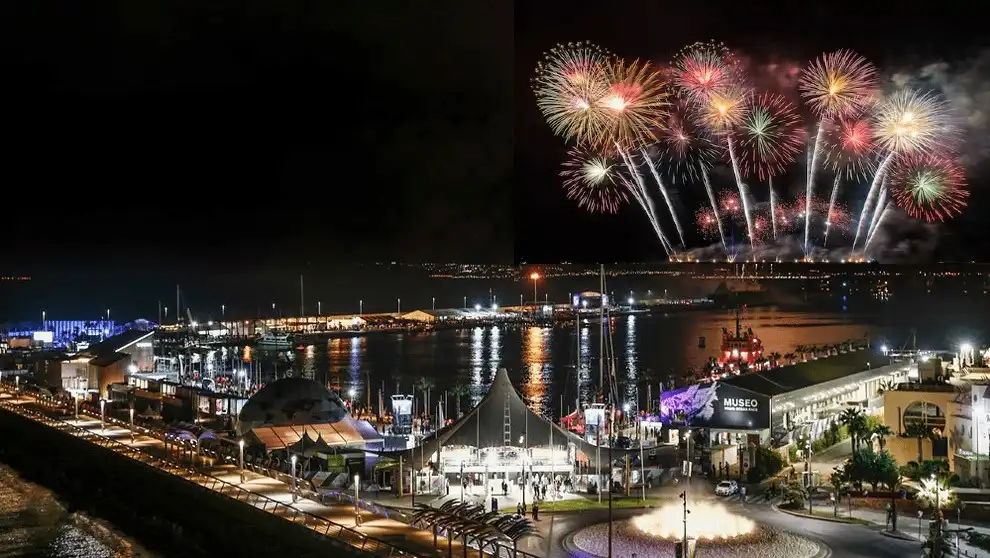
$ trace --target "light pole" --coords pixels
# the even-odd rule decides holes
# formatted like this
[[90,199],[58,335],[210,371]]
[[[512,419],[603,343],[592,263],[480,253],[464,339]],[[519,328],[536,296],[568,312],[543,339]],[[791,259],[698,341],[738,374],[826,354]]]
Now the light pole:
[[360,476],[356,474],[354,476],[354,502],[355,524],[359,526],[361,523],[361,517],[359,504]]
[[363,315],[363,299],[359,300],[359,316],[362,315]]
[[101,398],[100,402],[101,420],[101,432],[105,434],[105,400]]
[[401,298],[397,298],[397,313],[401,314]]
[[75,419],[77,422],[79,419],[79,404],[80,398],[78,394],[79,393],[75,394],[74,395]]
[[292,501],[294,504],[297,500],[296,485],[296,472],[297,456],[292,454],[290,461],[291,461],[291,481]]
[[133,444],[135,440],[134,429],[134,409],[132,406],[129,410],[130,426],[130,433],[131,443]]
[[44,310],[42,310],[42,330],[46,330],[47,329],[45,323],[46,325],[46,311]]
[[318,301],[318,317],[321,316],[322,312],[321,307],[321,301]]
[[534,272],[530,274],[530,278],[533,282],[534,296],[534,306],[537,305],[537,283],[540,278],[540,273]]
[[225,304],[221,304],[221,319],[223,320],[225,317]]
[[436,296],[432,297],[432,310],[435,311],[436,309]]
[[682,549],[681,556],[685,557],[689,556],[688,549],[688,532],[687,528],[688,514],[691,513],[687,506],[686,490],[679,495],[683,501],[683,526]]
[[239,451],[239,458],[240,480],[241,485],[245,482],[244,459],[244,439],[238,441]]

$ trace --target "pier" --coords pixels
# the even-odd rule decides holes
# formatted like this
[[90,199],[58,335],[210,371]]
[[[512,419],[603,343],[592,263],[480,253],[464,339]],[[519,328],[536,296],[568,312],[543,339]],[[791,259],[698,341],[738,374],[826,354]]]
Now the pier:
[[[360,555],[420,557],[475,553],[478,549],[465,548],[459,540],[437,541],[436,535],[389,517],[398,514],[366,500],[321,503],[312,495],[297,489],[295,496],[287,480],[272,477],[260,471],[239,468],[237,463],[216,454],[200,453],[199,449],[175,440],[170,442],[166,433],[134,426],[127,421],[101,415],[98,409],[82,406],[77,417],[71,404],[44,395],[28,394],[14,386],[3,384],[0,388],[0,417],[9,430],[15,417],[41,427],[65,440],[75,440],[103,453],[115,456],[122,474],[126,473],[127,463],[166,474],[182,484],[221,497],[236,509],[244,508],[260,512],[288,527],[284,534],[289,538],[285,550],[299,547],[290,543],[303,528],[312,536],[301,540],[310,543],[309,551],[298,555],[318,555],[311,550],[313,540],[325,545],[324,553],[336,554],[349,551]],[[245,517],[215,517],[214,522],[245,522]],[[165,486],[145,486],[149,490],[165,490]],[[180,500],[183,494],[171,494]],[[187,507],[195,502],[182,502]],[[247,528],[261,527],[262,523]]]

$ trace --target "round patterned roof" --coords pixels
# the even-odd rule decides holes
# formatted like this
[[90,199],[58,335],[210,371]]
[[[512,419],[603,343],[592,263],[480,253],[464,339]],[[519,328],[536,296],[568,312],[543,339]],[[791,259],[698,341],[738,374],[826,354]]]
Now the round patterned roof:
[[237,428],[238,433],[242,435],[254,428],[264,426],[282,426],[327,423],[333,423],[339,421],[347,416],[347,409],[339,396],[320,383],[302,378],[290,377],[279,380],[267,385],[250,398],[239,413]]

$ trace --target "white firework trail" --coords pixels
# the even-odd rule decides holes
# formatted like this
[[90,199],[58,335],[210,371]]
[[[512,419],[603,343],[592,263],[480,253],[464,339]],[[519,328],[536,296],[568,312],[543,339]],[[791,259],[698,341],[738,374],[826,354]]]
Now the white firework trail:
[[877,226],[873,231],[867,238],[863,247],[863,252],[865,253],[880,227],[883,222],[887,216],[892,210],[894,206],[893,202],[888,202],[881,214],[877,222]]
[[776,196],[773,187],[772,177],[768,177],[768,185],[770,201],[770,209],[773,239],[777,240]]
[[829,202],[827,213],[825,217],[825,229],[823,243],[823,247],[827,245],[827,240],[831,224],[831,218],[837,198],[841,176],[840,174],[836,174],[834,180]]
[[706,190],[718,228],[723,248],[726,252],[728,250],[724,231],[721,218],[718,209],[718,204],[714,194],[714,191],[711,185],[708,173],[706,169],[703,166],[700,170]]
[[747,233],[751,247],[755,243],[755,239],[753,235],[753,225],[752,218],[750,211],[746,185],[743,183],[737,159],[735,153],[734,144],[731,133],[727,135],[727,144],[733,171],[737,185],[743,208],[744,215],[747,226]]
[[646,161],[664,199],[667,206],[676,229],[678,233],[682,248],[686,247],[686,245],[683,228],[678,217],[670,196],[654,165],[645,148],[641,148],[641,154]]
[[867,234],[867,238],[871,238],[875,232],[880,220],[883,210],[885,210],[889,195],[887,180],[883,179],[882,181],[877,203]]
[[895,155],[895,151],[891,150],[888,154],[877,168],[873,181],[866,197],[862,211],[859,217],[853,243],[851,248],[854,250],[858,242],[862,229],[865,220],[869,214],[872,200],[876,194],[887,166],[891,163]]
[[635,182],[634,184],[628,184],[630,191],[634,197],[646,214],[657,236],[660,240],[668,256],[672,255],[674,251],[672,244],[662,230],[656,217],[656,212],[652,199],[646,190],[644,182],[641,174],[633,163],[629,155],[616,144],[616,146],[623,160]]
[[811,204],[814,182],[814,172],[817,165],[818,153],[821,144],[823,140],[825,128],[825,119],[819,120],[817,135],[812,150],[807,175],[806,189],[804,250],[807,255],[809,248],[810,232]]

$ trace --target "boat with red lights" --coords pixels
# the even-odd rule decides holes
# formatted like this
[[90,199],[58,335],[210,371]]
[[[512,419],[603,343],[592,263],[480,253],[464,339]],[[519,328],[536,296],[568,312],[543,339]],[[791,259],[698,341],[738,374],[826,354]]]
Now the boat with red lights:
[[722,328],[722,341],[719,354],[710,364],[707,379],[713,381],[733,375],[756,371],[769,367],[770,363],[764,356],[764,347],[761,339],[753,332],[752,328],[743,328],[741,322],[741,312],[747,307],[743,306],[736,310],[734,333],[727,328]]

